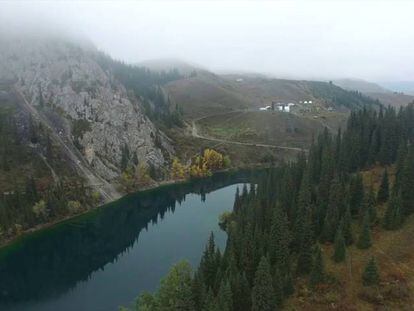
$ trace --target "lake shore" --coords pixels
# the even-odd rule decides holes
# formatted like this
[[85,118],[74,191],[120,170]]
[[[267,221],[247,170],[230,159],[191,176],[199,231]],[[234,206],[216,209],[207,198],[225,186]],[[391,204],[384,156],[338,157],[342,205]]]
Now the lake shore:
[[[171,179],[153,183],[136,191],[128,193],[123,193],[121,197],[105,203],[105,204],[95,206],[88,209],[79,213],[68,215],[58,219],[37,225],[35,227],[29,228],[10,238],[3,240],[0,244],[0,251],[12,245],[20,240],[37,232],[51,228],[55,226],[88,214],[99,210],[104,207],[124,198],[128,196],[155,190],[163,187],[186,183],[193,181],[195,179],[189,178],[185,179],[179,179],[175,180]],[[263,169],[270,168],[270,166],[257,164],[249,166],[229,168],[213,172],[213,175],[223,173],[238,172],[244,170],[259,169]],[[204,177],[199,179],[206,179],[210,177]]]

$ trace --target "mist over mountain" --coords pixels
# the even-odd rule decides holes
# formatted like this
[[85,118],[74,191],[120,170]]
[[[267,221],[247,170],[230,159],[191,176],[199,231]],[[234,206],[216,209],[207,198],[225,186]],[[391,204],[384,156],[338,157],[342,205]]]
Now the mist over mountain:
[[49,33],[87,39],[92,41],[98,49],[109,53],[112,57],[131,63],[138,63],[150,59],[178,59],[197,64],[213,71],[232,71],[264,73],[281,78],[288,78],[322,80],[339,79],[349,77],[371,81],[410,81],[414,75],[412,67],[405,65],[413,62],[413,44],[414,29],[410,12],[414,11],[414,4],[408,1],[386,2],[343,2],[309,1],[241,2],[236,5],[232,2],[171,2],[165,1],[143,2],[100,2],[96,1],[68,2],[41,1],[37,2],[7,2],[3,2],[0,17],[0,31],[9,34],[25,32],[32,34]]

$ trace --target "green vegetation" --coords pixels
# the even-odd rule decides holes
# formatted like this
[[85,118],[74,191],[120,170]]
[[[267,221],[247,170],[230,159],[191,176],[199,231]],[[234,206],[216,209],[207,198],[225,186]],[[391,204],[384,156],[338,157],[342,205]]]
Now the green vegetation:
[[91,131],[91,123],[87,120],[83,119],[79,119],[77,120],[72,120],[72,132],[74,139],[74,143],[76,147],[80,149],[81,143],[80,145],[79,139],[83,139],[82,138],[85,132]]
[[182,115],[182,110],[178,104],[173,105],[170,98],[163,88],[166,83],[183,78],[176,69],[165,72],[165,71],[158,72],[150,70],[146,68],[133,65],[129,65],[123,62],[114,60],[108,56],[103,54],[99,54],[96,59],[97,61],[104,70],[108,70],[112,72],[118,81],[122,83],[128,90],[132,92],[133,96],[141,100],[147,115],[150,119],[168,127],[175,126],[183,126]]
[[[28,229],[82,212],[97,203],[91,196],[90,190],[85,186],[83,181],[66,162],[64,154],[53,142],[47,129],[37,122],[28,114],[20,110],[14,102],[15,98],[11,96],[1,102],[0,115],[0,183],[1,192],[0,197],[0,244],[11,239]],[[85,124],[79,124],[77,134],[85,130]]]
[[[227,245],[223,253],[216,248],[213,236],[209,241],[198,268],[191,279],[193,286],[188,298],[193,300],[197,310],[208,310],[216,308],[219,301],[231,291],[233,295],[233,310],[273,310],[288,299],[294,304],[299,303],[292,294],[297,290],[297,295],[303,295],[304,284],[311,284],[311,295],[333,301],[340,299],[334,291],[340,291],[342,281],[326,271],[323,255],[327,248],[334,258],[328,269],[345,278],[342,272],[344,265],[335,263],[347,260],[349,251],[360,263],[368,254],[367,248],[380,242],[371,236],[372,225],[378,231],[377,218],[382,217],[381,222],[388,225],[387,215],[377,214],[377,204],[372,184],[367,184],[364,180],[365,172],[359,173],[364,169],[382,164],[389,165],[395,163],[396,174],[391,193],[396,197],[401,196],[401,224],[414,212],[407,185],[414,184],[414,174],[411,166],[414,149],[409,143],[414,137],[414,105],[410,105],[396,113],[392,107],[378,112],[364,109],[351,114],[346,131],[333,137],[326,131],[320,135],[311,147],[308,156],[301,154],[296,161],[280,166],[269,173],[257,186],[237,192],[232,215],[227,217],[225,229],[228,235]],[[356,270],[365,285],[383,286],[379,282],[379,269],[372,258],[365,270]],[[355,248],[352,244],[353,226],[360,232]],[[394,202],[387,205],[391,216],[400,206]],[[239,287],[241,278],[246,278],[247,286],[242,292]],[[368,302],[369,292],[361,292],[361,298]],[[239,308],[235,303],[241,299],[245,301],[245,307]],[[309,306],[319,305],[317,300],[308,300]],[[335,243],[334,247],[325,248],[320,242],[328,244]],[[152,310],[163,310],[162,306]],[[327,292],[329,287],[334,288]]]
[[366,266],[362,276],[363,283],[365,286],[369,286],[376,285],[379,283],[379,274],[377,265],[375,260],[372,256],[371,258]]
[[147,293],[142,294],[137,301],[137,306],[139,310],[177,310],[190,311],[194,310],[194,302],[191,295],[192,285],[192,275],[191,268],[188,262],[182,261],[173,266],[168,274],[161,282],[160,288],[156,294],[154,295]]
[[379,101],[366,96],[361,93],[357,91],[351,91],[345,90],[331,83],[320,82],[314,81],[309,81],[308,83],[310,90],[314,97],[324,101],[328,104],[333,105],[338,107],[342,106],[351,109],[357,109],[367,107],[378,107],[381,105]]
[[[313,138],[324,129],[323,125],[319,121],[292,114],[280,112],[269,112],[250,111],[246,112],[235,112],[203,118],[196,123],[201,132],[207,136],[223,139],[251,143],[260,143],[303,148],[308,148]],[[341,119],[346,119],[344,114]]]

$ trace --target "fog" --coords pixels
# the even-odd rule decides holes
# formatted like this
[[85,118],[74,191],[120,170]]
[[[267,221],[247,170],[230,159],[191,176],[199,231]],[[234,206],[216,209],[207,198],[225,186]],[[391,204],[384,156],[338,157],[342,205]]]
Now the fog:
[[134,63],[149,59],[175,58],[197,64],[217,72],[236,71],[265,73],[280,77],[327,79],[340,78],[359,78],[373,81],[414,80],[414,21],[412,17],[414,2],[380,1],[320,1],[281,1],[267,2],[247,1],[178,2],[172,1],[129,2],[125,1],[90,2],[2,1],[0,8],[0,25],[2,32],[16,33],[20,32],[66,34],[87,38],[92,41],[97,48],[106,52],[115,58]]

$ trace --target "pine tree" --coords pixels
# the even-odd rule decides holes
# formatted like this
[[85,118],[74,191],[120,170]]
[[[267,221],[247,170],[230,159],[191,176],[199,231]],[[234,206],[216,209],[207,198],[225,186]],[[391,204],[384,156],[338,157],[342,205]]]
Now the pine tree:
[[377,285],[379,282],[379,274],[377,265],[375,260],[373,256],[367,264],[362,275],[362,279],[363,283],[364,286],[368,286]]
[[372,243],[371,236],[370,221],[370,217],[368,211],[365,215],[362,226],[361,230],[357,244],[357,247],[361,249],[366,249],[370,247],[371,247]]
[[278,306],[281,306],[283,301],[284,296],[283,289],[283,284],[281,274],[278,268],[276,268],[274,273],[273,276],[273,285],[274,291],[275,301]]
[[399,194],[395,194],[393,193],[387,205],[387,208],[384,215],[383,224],[384,228],[388,230],[393,230],[397,229],[401,226],[402,222],[402,206],[401,197]]
[[352,220],[349,205],[347,205],[342,221],[343,226],[343,230],[342,230],[346,245],[349,245],[353,243],[354,241],[354,239],[352,229]]
[[318,284],[323,282],[325,278],[325,271],[323,258],[321,249],[318,244],[317,246],[316,244],[314,251],[314,258],[312,268],[310,275],[310,284],[312,287]]
[[269,251],[271,263],[281,268],[285,267],[289,260],[289,253],[290,235],[288,225],[288,220],[286,214],[282,209],[282,207],[278,206],[275,209],[272,221],[269,240],[270,240]]
[[213,293],[214,292],[210,289],[207,294],[202,310],[205,311],[221,311],[217,300]]
[[401,213],[405,216],[411,214],[414,210],[414,164],[413,166],[414,160],[414,154],[413,147],[411,147],[405,159],[403,168],[401,174],[401,184],[400,182],[403,213]]
[[336,231],[339,224],[340,218],[341,210],[343,210],[344,201],[343,188],[339,180],[336,178],[332,183],[330,193],[330,197],[329,201],[328,210],[326,214],[324,225],[322,233],[322,240],[331,242],[334,241]]
[[195,304],[196,309],[199,310],[203,308],[204,302],[206,298],[207,292],[204,281],[201,276],[201,274],[197,272],[194,276],[192,282],[192,294],[193,300]]
[[216,249],[214,240],[214,236],[213,232],[211,232],[209,240],[204,252],[200,263],[199,270],[201,274],[207,288],[215,288],[216,275],[218,270],[218,266]]
[[233,296],[233,310],[250,311],[251,307],[251,297],[250,288],[245,274],[240,274],[238,271],[236,274],[232,275],[231,280],[231,287]]
[[285,270],[287,271],[282,271],[284,272],[283,283],[283,292],[285,297],[287,297],[293,294],[294,292],[294,285],[290,268],[289,268]]
[[396,167],[395,172],[395,180],[392,191],[395,193],[400,191],[401,189],[401,185],[402,173],[404,169],[405,160],[407,153],[406,141],[402,140],[398,149],[397,156],[397,160],[395,166]]
[[342,223],[338,228],[336,234],[334,248],[333,260],[338,263],[344,261],[346,256],[346,248],[345,241],[343,235]]
[[359,173],[356,176],[351,179],[349,190],[350,196],[350,207],[351,215],[357,215],[360,211],[364,196],[364,191],[362,177]]
[[218,303],[221,311],[232,311],[233,309],[233,302],[232,291],[229,282],[223,279],[220,285],[218,293]]
[[299,251],[297,263],[297,268],[296,270],[299,275],[301,275],[309,273],[312,267],[312,247],[313,243],[311,226],[309,221],[305,221],[303,230],[304,234],[304,236],[301,244],[299,248]]
[[367,211],[370,219],[370,223],[373,224],[376,222],[377,215],[376,204],[376,200],[374,192],[373,187],[371,186],[368,192],[364,197],[363,208],[361,212],[361,216],[364,216]]
[[389,194],[389,183],[387,170],[386,168],[383,174],[381,184],[377,194],[377,201],[380,203],[386,202],[388,200]]
[[276,303],[274,295],[274,290],[272,282],[272,278],[270,270],[270,266],[267,258],[263,256],[260,261],[255,277],[254,284],[252,291],[252,311],[274,311],[276,307]]

